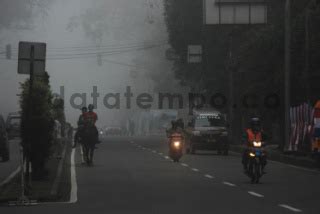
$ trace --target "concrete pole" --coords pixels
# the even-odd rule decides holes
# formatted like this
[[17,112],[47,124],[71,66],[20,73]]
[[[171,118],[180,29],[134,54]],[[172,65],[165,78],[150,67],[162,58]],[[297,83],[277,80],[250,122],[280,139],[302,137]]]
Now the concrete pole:
[[284,107],[285,115],[285,128],[284,145],[281,146],[283,150],[285,146],[289,144],[290,136],[290,95],[290,90],[291,86],[290,82],[291,78],[290,74],[291,66],[291,47],[290,49],[291,43],[291,0],[286,0],[285,5],[285,69],[284,78],[285,86],[284,84],[285,90],[284,89],[285,103]]

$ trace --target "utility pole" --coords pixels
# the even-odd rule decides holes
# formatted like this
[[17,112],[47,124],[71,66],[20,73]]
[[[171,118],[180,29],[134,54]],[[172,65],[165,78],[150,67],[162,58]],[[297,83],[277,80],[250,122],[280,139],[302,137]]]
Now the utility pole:
[[284,149],[284,146],[289,144],[290,138],[290,95],[291,97],[290,90],[291,86],[290,82],[291,78],[290,74],[291,66],[291,0],[286,0],[285,5],[285,62],[284,83],[285,83],[284,87],[285,87],[284,91],[285,103],[284,107],[285,115],[285,131],[284,142],[282,146],[282,149]]
[[234,108],[234,96],[233,91],[234,93],[234,88],[233,83],[234,85],[233,76],[233,65],[232,61],[233,57],[233,29],[232,32],[229,36],[229,56],[228,65],[227,69],[229,74],[229,107],[228,111],[229,115],[228,116],[229,126],[228,135],[229,139],[229,143],[235,143],[233,142],[234,138],[234,120],[233,116]]
[[306,95],[307,103],[310,104],[310,92],[309,75],[309,70],[310,62],[309,58],[310,54],[310,29],[309,24],[310,16],[310,12],[309,8],[306,9],[305,20],[305,68],[304,75],[305,87],[305,91]]

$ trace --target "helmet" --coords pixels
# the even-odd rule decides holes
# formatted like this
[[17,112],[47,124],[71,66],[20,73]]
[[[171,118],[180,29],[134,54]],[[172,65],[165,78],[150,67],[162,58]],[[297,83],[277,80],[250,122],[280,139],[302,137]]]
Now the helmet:
[[257,117],[253,117],[255,118],[251,118],[250,124],[252,129],[256,130],[256,131],[260,130],[261,126],[261,123],[259,118]]
[[89,111],[92,111],[94,109],[94,105],[93,104],[89,104],[88,107]]
[[81,111],[87,111],[87,107],[85,106],[81,108]]

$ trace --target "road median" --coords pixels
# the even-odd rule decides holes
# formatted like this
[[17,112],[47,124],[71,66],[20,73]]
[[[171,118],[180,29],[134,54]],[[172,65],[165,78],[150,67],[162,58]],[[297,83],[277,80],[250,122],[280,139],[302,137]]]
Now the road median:
[[[26,190],[28,198],[40,202],[49,202],[64,201],[68,201],[71,187],[70,180],[70,156],[72,148],[70,142],[65,139],[61,145],[53,145],[54,154],[49,159],[46,166],[47,171],[47,175],[43,179],[39,180],[32,180],[30,187],[27,187]],[[14,201],[18,199],[21,195],[21,180],[20,173],[16,173],[16,174],[13,178],[0,188],[0,203],[3,205],[7,204],[10,201]]]

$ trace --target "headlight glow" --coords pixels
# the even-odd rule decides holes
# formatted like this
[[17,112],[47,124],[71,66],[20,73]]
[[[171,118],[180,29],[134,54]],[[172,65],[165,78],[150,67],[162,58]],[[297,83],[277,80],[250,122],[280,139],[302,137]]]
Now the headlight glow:
[[253,153],[248,154],[251,156],[249,157],[255,157],[255,154]]
[[263,143],[254,141],[253,144],[254,147],[261,147],[263,145],[261,144]]
[[175,142],[174,143],[174,147],[179,148],[180,147],[180,143],[181,142],[177,141]]

